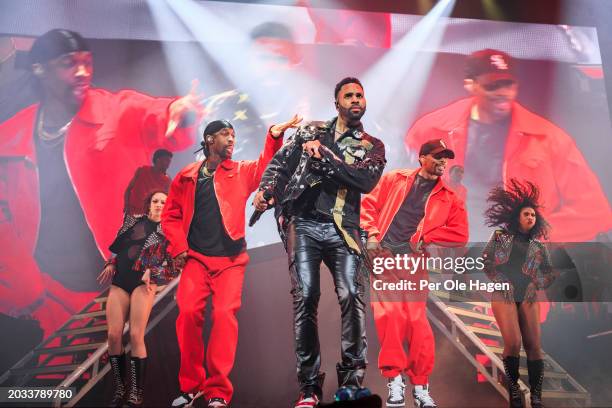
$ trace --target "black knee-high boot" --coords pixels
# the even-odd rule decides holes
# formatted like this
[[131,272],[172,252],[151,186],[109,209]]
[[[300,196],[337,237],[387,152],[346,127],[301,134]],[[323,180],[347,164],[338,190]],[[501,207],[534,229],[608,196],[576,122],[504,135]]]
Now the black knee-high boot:
[[518,382],[519,378],[520,356],[508,356],[502,359],[507,379],[510,407],[511,408],[522,408],[523,406],[522,398],[520,388]]
[[531,404],[532,408],[543,408],[542,399],[542,386],[544,375],[544,363],[542,359],[537,360],[529,360],[527,361],[529,380],[531,396]]
[[130,387],[128,398],[128,406],[133,407],[138,407],[143,405],[144,395],[144,382],[146,367],[146,358],[130,357],[129,375]]
[[119,355],[109,356],[109,362],[110,362],[114,388],[114,394],[109,407],[122,407],[125,401],[126,392],[125,381],[126,362],[126,358],[125,352]]

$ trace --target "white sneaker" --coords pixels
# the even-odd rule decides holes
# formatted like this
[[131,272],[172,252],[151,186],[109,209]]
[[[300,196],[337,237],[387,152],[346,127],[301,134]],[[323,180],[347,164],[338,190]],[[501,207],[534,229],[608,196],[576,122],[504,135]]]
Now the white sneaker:
[[429,393],[429,384],[425,385],[416,385],[413,391],[413,395],[415,407],[420,408],[438,408],[434,401],[431,397]]
[[215,398],[211,398],[208,403],[207,408],[228,408],[228,403],[222,398],[217,397]]
[[405,407],[405,399],[404,394],[405,390],[405,385],[404,380],[401,375],[397,375],[396,377],[389,379],[387,385],[389,389],[389,395],[386,402],[386,407]]
[[181,393],[178,397],[173,400],[171,407],[174,408],[192,407],[192,406],[196,399],[202,396],[204,394],[199,390],[196,394],[190,393]]

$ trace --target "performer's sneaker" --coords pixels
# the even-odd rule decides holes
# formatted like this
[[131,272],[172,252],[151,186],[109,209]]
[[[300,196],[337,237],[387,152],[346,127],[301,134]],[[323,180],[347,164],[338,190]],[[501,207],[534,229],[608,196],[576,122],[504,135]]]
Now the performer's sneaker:
[[200,391],[194,394],[192,393],[186,393],[182,392],[178,397],[173,400],[171,407],[173,408],[192,407],[196,399],[202,396],[204,394]]
[[401,375],[397,375],[396,377],[389,379],[387,384],[389,391],[389,395],[386,402],[386,407],[405,407],[405,387],[404,380]]
[[355,393],[357,389],[357,387],[346,386],[342,386],[335,392],[334,397],[335,401],[347,401],[354,400],[355,398]]
[[319,406],[319,399],[315,393],[309,392],[305,392],[307,393],[301,392],[293,408],[311,408]]
[[215,397],[210,399],[207,406],[209,408],[228,408],[228,403],[222,398]]
[[413,395],[415,407],[420,408],[437,408],[437,406],[432,398],[429,393],[429,384],[425,385],[416,385],[413,391]]
[[356,390],[354,398],[356,400],[367,397],[372,396],[372,392],[367,388],[365,387],[361,387]]

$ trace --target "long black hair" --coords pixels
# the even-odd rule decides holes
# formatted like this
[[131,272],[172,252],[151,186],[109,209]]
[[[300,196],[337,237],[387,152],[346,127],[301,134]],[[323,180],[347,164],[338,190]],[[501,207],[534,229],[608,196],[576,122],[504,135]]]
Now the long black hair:
[[536,216],[536,220],[534,225],[530,232],[530,236],[537,238],[547,238],[550,226],[542,215],[539,200],[540,193],[538,188],[535,184],[528,181],[522,183],[513,177],[505,187],[501,186],[497,186],[490,191],[487,200],[492,205],[484,212],[486,224],[490,227],[501,227],[514,234],[519,233],[519,223],[520,213],[522,209],[528,207],[534,209]]

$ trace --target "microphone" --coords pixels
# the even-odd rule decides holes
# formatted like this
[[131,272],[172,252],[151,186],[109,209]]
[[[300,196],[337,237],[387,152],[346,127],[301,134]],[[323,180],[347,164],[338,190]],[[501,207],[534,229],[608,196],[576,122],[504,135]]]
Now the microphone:
[[[251,216],[249,222],[249,227],[251,227],[258,221],[261,216],[265,211],[255,210]],[[263,194],[263,198],[267,201],[266,202],[273,198],[273,195],[271,191],[267,190],[265,190]]]

